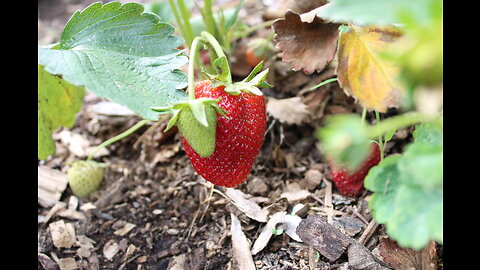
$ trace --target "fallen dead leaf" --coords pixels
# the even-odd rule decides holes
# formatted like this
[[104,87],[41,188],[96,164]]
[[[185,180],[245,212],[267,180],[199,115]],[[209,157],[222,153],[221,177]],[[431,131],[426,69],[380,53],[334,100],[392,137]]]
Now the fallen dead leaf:
[[324,5],[307,13],[300,15],[292,11],[286,11],[284,19],[277,20],[272,26],[275,32],[274,40],[277,42],[276,47],[282,52],[281,56],[283,61],[291,63],[293,70],[302,70],[309,75],[315,71],[322,71],[334,58],[337,50],[338,32],[339,24],[327,22],[318,16],[322,8],[328,5]]
[[254,270],[256,269],[255,265],[253,261],[252,254],[250,251],[250,246],[246,237],[242,230],[240,222],[237,217],[233,214],[231,214],[231,223],[232,221],[231,227],[232,243],[233,257],[237,265],[239,270]]
[[420,250],[416,251],[410,248],[402,248],[393,240],[385,236],[379,239],[379,244],[376,248],[379,259],[386,263],[390,267],[396,270],[407,270],[411,269],[420,270],[432,270],[437,269],[437,256],[435,244],[432,240],[427,246]]
[[251,218],[257,221],[262,222],[267,222],[267,217],[268,211],[262,208],[256,203],[250,200],[248,195],[237,189],[231,188],[227,188],[225,194],[231,199],[233,204],[241,211],[246,215]]
[[284,99],[276,99],[269,96],[266,108],[268,114],[277,119],[282,123],[291,124],[300,124],[308,120],[310,116],[310,112],[307,110],[307,106],[303,103],[299,97],[288,98]]

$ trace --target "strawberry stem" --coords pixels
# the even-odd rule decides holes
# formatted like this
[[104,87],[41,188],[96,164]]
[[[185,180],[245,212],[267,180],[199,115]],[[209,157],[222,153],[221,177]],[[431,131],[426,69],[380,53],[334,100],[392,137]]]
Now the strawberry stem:
[[366,107],[363,107],[361,119],[361,123],[365,123],[367,111]]
[[[384,152],[384,146],[383,142],[382,135],[379,135],[378,137],[378,141],[380,150],[380,154],[381,160],[383,160]],[[375,111],[376,121],[376,125],[380,125],[380,115],[378,111]]]
[[333,82],[338,81],[338,78],[331,78],[329,79],[328,79],[309,89],[310,90],[312,90],[317,89],[317,88],[329,83]]
[[[214,50],[217,56],[217,58],[225,57],[226,60],[227,58],[221,46],[214,36],[213,36],[209,33],[205,31],[201,31],[201,36],[207,40],[210,45]],[[229,85],[232,81],[232,77],[229,69],[228,68],[227,82]]]
[[190,55],[188,69],[188,85],[187,92],[189,96],[190,101],[191,100],[195,99],[194,89],[195,85],[194,76],[195,62],[196,54],[197,56],[199,42],[204,41],[204,38],[200,37],[196,37],[192,42],[190,50]]
[[396,129],[396,130],[421,123],[430,121],[435,119],[439,117],[439,115],[433,115],[416,112],[408,112],[410,113],[405,113],[397,116],[391,117],[373,126],[370,126],[368,130],[368,136],[371,140],[377,138],[387,132],[391,130]]
[[[194,79],[194,71],[195,65],[194,61],[196,57],[198,51],[198,47],[200,42],[209,43],[214,50],[217,56],[217,58],[226,57],[221,46],[215,38],[209,33],[205,31],[202,31],[201,35],[193,39],[190,49],[190,55],[188,69],[188,86],[187,91],[190,100],[195,99],[194,89],[195,85]],[[232,77],[229,68],[226,72],[228,73],[227,78],[227,82],[229,85],[232,81]]]
[[126,137],[143,126],[147,123],[151,121],[152,120],[148,120],[144,119],[133,126],[127,130],[118,135],[107,140],[101,144],[97,146],[93,152],[88,156],[87,161],[88,161],[92,160],[95,154],[100,150],[111,144],[120,140]]

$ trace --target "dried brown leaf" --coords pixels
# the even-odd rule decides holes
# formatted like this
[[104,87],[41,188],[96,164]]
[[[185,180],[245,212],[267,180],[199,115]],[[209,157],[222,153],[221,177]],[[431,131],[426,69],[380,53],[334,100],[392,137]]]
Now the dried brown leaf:
[[231,222],[232,222],[231,226],[232,244],[233,256],[238,266],[238,270],[255,270],[256,268],[250,250],[250,246],[246,237],[242,230],[240,222],[238,218],[233,214],[231,214]]
[[377,247],[380,259],[384,262],[390,267],[396,270],[405,270],[409,269],[424,270],[432,270],[437,269],[436,259],[436,249],[435,244],[433,241],[421,250],[417,251],[410,248],[403,248],[398,245],[395,241],[387,237],[382,237],[379,239],[380,243]]
[[277,42],[276,47],[282,52],[281,56],[283,61],[291,63],[293,70],[302,70],[309,75],[315,71],[321,71],[334,59],[337,48],[338,34],[338,24],[325,21],[318,16],[321,10],[326,5],[321,7],[300,15],[290,10],[285,13],[285,18],[277,20],[272,26],[275,32],[274,40]]
[[299,97],[288,98],[284,99],[276,99],[269,96],[266,109],[268,114],[277,119],[282,123],[291,124],[300,124],[308,120],[310,116],[310,112],[307,110],[307,106],[303,103]]
[[241,211],[246,215],[251,218],[260,222],[267,222],[267,210],[263,209],[256,203],[249,199],[249,196],[241,191],[233,188],[227,188],[225,194],[231,199],[233,204]]

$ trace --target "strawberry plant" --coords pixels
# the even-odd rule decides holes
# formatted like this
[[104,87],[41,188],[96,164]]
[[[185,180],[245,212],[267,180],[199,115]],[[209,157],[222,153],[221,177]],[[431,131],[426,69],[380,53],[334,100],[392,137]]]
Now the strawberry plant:
[[[110,99],[131,109],[144,119],[133,127],[98,146],[96,151],[127,136],[148,122],[158,120],[159,113],[173,112],[167,130],[176,124],[182,134],[187,154],[197,172],[213,183],[228,186],[236,186],[245,180],[261,147],[266,126],[265,102],[259,87],[271,87],[264,80],[269,70],[261,71],[262,63],[255,67],[250,75],[241,82],[233,83],[224,49],[210,33],[204,32],[192,40],[188,76],[178,69],[188,61],[187,55],[177,49],[184,41],[173,35],[174,29],[169,23],[163,22],[154,13],[144,13],[141,4],[112,2],[107,4],[96,3],[74,14],[66,25],[59,44],[38,48],[39,74],[39,109],[38,158],[44,159],[55,153],[51,133],[61,126],[71,127],[80,108],[85,88],[101,97]],[[74,193],[82,198],[98,187],[103,174],[103,168],[95,165],[92,153],[86,161],[75,162],[69,172],[70,184]],[[217,74],[202,73],[210,80],[194,84],[194,62],[201,43],[211,46],[217,56],[213,62]],[[181,90],[188,84],[187,93]],[[56,102],[65,106],[56,107]]]
[[[285,19],[279,20],[273,24],[277,46],[282,52],[282,60],[291,63],[293,68],[308,73],[321,70],[330,64],[335,65],[336,76],[312,88],[313,90],[323,85],[336,81],[346,94],[353,97],[363,109],[362,116],[351,114],[334,115],[327,118],[324,126],[318,130],[319,148],[327,158],[333,180],[340,194],[357,197],[364,188],[373,193],[369,203],[374,219],[381,224],[385,224],[387,234],[401,246],[422,249],[432,240],[443,243],[443,144],[442,103],[443,81],[442,33],[443,29],[442,0],[408,1],[387,1],[367,0],[357,1],[333,0],[327,4],[304,14],[287,12]],[[392,139],[396,131],[410,126],[414,127],[414,142],[404,147],[403,152],[385,156],[385,143]],[[367,124],[366,117],[370,110],[374,113],[375,125]],[[323,55],[315,46],[321,46]]]

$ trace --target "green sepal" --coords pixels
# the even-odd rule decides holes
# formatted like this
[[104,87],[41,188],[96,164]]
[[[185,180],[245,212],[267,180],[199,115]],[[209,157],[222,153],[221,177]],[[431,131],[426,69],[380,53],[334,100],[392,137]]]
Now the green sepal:
[[168,130],[176,124],[185,139],[194,150],[202,157],[208,157],[213,154],[215,147],[216,126],[217,120],[217,113],[223,116],[225,116],[227,112],[217,105],[221,99],[200,98],[179,103],[169,107],[152,107],[151,109],[158,112],[169,112],[173,114],[164,131]]
[[180,111],[181,110],[175,110],[174,109],[173,114],[170,120],[167,125],[166,129],[163,131],[165,132],[169,130],[173,127],[178,120],[179,115]]
[[247,82],[255,86],[259,86],[259,84],[264,83],[264,81],[266,77],[268,74],[269,69],[268,68],[256,75],[249,81]]
[[177,123],[180,132],[191,147],[202,157],[209,157],[214,153],[215,149],[216,126],[217,120],[216,111],[214,107],[210,106],[203,106],[203,112],[208,125],[201,124],[194,115],[195,113],[192,109],[192,107],[186,107],[179,112]]
[[232,84],[226,86],[225,91],[226,92],[233,95],[239,95],[242,91],[245,92],[257,95],[263,95],[259,88],[260,87],[273,87],[264,81],[269,72],[268,68],[263,71],[259,73],[258,72],[263,67],[263,62],[259,63],[245,79],[239,82]]
[[262,61],[258,64],[257,64],[247,77],[242,81],[247,82],[248,82],[253,79],[258,72],[260,72],[263,67],[263,65],[264,61]]

